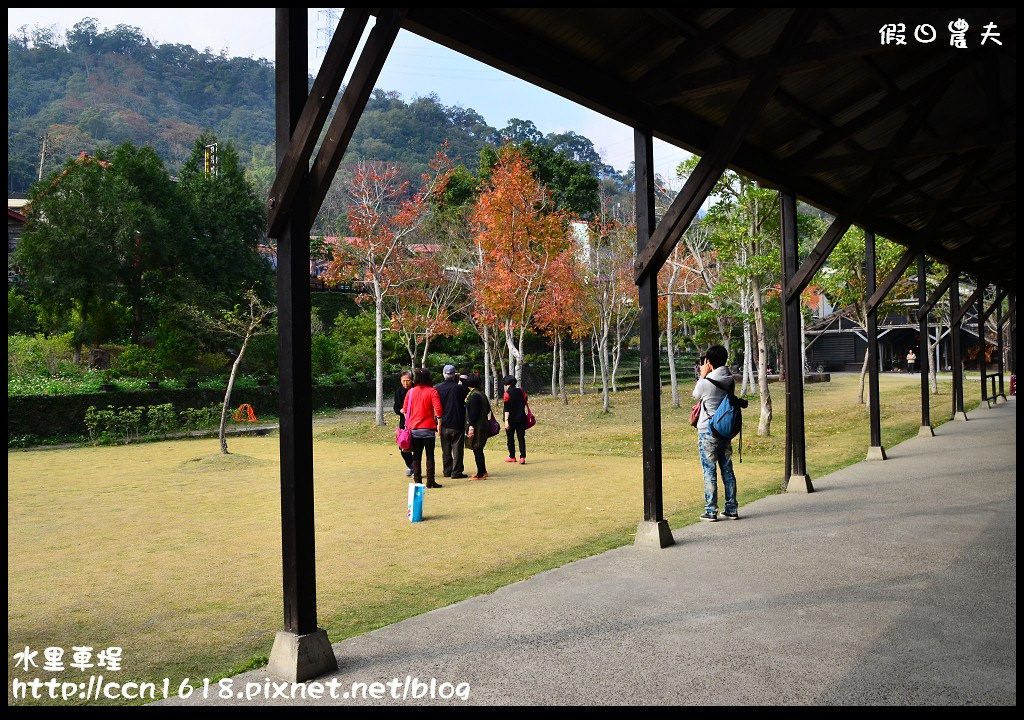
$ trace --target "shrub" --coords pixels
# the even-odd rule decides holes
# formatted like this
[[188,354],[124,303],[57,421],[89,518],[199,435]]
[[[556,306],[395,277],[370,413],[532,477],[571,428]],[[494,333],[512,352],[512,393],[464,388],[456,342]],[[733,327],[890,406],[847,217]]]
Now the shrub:
[[47,375],[54,377],[64,372],[74,373],[78,370],[73,363],[73,351],[72,346],[73,332],[46,337],[40,333],[34,336],[20,335],[8,336],[8,377],[22,377],[30,375]]
[[313,336],[311,343],[311,356],[312,372],[313,376],[328,375],[335,371],[339,362],[340,354],[335,339],[323,333]]
[[193,328],[180,319],[168,318],[162,320],[156,332],[156,352],[161,366],[166,374],[174,374],[193,363],[199,354],[199,339]]
[[112,364],[112,370],[124,376],[139,378],[157,378],[160,374],[160,362],[155,350],[141,346],[131,345],[118,355]]

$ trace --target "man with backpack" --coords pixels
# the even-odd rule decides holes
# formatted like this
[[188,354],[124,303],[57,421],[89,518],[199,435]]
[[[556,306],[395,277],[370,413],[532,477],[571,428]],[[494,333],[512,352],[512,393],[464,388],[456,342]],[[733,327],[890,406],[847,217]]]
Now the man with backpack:
[[736,492],[736,479],[733,468],[731,439],[739,432],[741,419],[739,407],[747,403],[734,395],[735,382],[731,372],[726,365],[728,354],[726,349],[719,345],[712,345],[707,351],[700,369],[700,378],[696,382],[692,395],[701,406],[697,423],[699,452],[704,477],[705,499],[705,511],[699,518],[713,522],[718,520],[718,493],[717,470],[720,466],[725,494],[724,510],[722,515],[724,519],[738,519]]

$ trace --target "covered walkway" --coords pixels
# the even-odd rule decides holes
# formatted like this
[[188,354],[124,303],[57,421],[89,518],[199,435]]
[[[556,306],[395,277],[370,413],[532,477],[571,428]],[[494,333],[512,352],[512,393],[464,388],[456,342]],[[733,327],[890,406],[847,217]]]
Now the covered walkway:
[[[968,420],[939,425],[933,438],[914,438],[888,450],[888,462],[864,462],[816,480],[813,495],[778,494],[740,508],[741,521],[698,524],[673,530],[675,545],[662,549],[628,546],[573,563],[501,589],[334,645],[340,671],[317,680],[338,679],[341,693],[356,683],[399,681],[397,698],[324,700],[307,704],[656,705],[1016,705],[1016,400],[972,411]],[[407,675],[419,682],[469,684],[469,700],[401,699]],[[259,669],[234,678],[234,687],[275,680]],[[229,703],[294,705],[302,701],[254,698]],[[192,697],[190,704],[222,702]]]

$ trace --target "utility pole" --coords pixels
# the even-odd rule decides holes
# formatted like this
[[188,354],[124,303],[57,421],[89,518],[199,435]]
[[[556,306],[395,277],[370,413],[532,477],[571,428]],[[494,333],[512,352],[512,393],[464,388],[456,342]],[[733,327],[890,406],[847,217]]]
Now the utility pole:
[[338,23],[340,17],[338,8],[323,8],[318,11],[318,18],[322,18],[317,31],[318,44],[317,48],[318,52],[318,58],[323,56],[326,52]]
[[40,137],[41,148],[40,155],[40,161],[37,180],[42,180],[43,174],[45,156],[47,139],[48,139],[48,134],[44,133],[44,135]]

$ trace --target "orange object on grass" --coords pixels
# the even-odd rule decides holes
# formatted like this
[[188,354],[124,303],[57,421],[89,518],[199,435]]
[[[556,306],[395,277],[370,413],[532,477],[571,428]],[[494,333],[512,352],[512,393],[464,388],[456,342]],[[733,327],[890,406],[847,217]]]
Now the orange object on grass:
[[258,422],[258,420],[254,413],[253,408],[248,404],[242,404],[233,415],[234,420],[238,422]]

